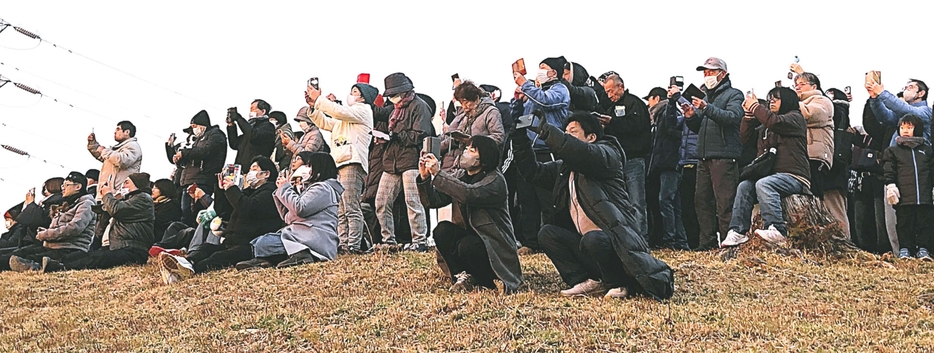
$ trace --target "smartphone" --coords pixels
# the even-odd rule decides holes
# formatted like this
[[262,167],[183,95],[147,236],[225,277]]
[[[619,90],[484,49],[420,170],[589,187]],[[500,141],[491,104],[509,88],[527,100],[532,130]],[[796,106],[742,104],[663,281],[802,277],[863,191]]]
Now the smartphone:
[[674,86],[676,86],[680,88],[678,89],[683,89],[684,84],[684,80],[683,76],[673,76],[670,78],[670,82],[669,87]]
[[747,96],[754,95],[754,89],[751,89],[746,92]]
[[531,126],[533,122],[534,118],[534,114],[527,114],[529,115],[524,115],[519,117],[516,122],[516,129],[527,128]]
[[520,58],[512,64],[512,70],[514,73],[518,73],[521,75],[526,75],[527,73],[524,61],[524,58]]
[[798,56],[794,56],[794,63],[799,63],[800,61],[799,57]]
[[781,80],[777,80],[779,81],[775,81],[775,87],[782,87],[782,83]]
[[[460,74],[456,73],[451,76],[452,82],[454,82],[459,79],[459,75]],[[452,90],[456,89],[455,88],[453,84],[452,86]]]
[[312,87],[316,90],[320,90],[319,85],[319,81],[318,77],[312,77],[307,81],[307,85]]
[[441,140],[437,137],[426,137],[423,142],[423,152],[432,153],[439,161],[441,157],[440,152],[440,146]]
[[851,86],[845,86],[843,92],[844,90],[844,93],[848,95],[851,94]]

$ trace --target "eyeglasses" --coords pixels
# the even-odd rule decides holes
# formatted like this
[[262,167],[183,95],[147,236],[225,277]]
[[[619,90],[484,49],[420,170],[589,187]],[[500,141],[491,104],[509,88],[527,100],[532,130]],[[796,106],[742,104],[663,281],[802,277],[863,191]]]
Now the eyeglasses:
[[771,104],[780,102],[782,100],[779,98],[769,98],[768,101]]

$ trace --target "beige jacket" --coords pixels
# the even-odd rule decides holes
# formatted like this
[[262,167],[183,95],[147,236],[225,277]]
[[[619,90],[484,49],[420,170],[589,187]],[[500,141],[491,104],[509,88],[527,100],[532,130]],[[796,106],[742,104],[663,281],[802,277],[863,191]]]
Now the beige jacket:
[[323,98],[317,99],[313,109],[308,109],[308,116],[320,129],[331,132],[329,145],[331,149],[331,154],[338,168],[349,164],[360,163],[364,171],[368,170],[368,157],[369,145],[372,139],[371,133],[373,125],[373,110],[369,104],[357,103],[349,107],[332,102]]
[[828,169],[832,167],[834,148],[834,138],[833,134],[834,124],[833,119],[834,109],[832,101],[817,90],[810,91],[799,93],[800,104],[799,102],[800,109],[807,123],[807,146],[809,159],[822,162]]
[[[100,171],[99,184],[108,182],[111,188],[117,190],[121,188],[123,183],[130,174],[136,173],[141,170],[142,152],[136,137],[132,137],[110,148],[104,147],[103,152],[98,152],[99,143],[97,141],[89,142],[87,147],[92,156],[103,163]],[[99,187],[96,199],[101,201],[102,197]]]

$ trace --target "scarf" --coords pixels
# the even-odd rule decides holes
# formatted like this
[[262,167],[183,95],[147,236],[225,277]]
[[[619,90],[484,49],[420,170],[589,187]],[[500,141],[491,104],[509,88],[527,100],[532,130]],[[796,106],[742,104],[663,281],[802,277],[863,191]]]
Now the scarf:
[[404,93],[403,97],[400,102],[394,105],[394,110],[389,121],[389,130],[393,131],[396,124],[403,119],[404,114],[408,106],[409,106],[416,96],[414,91],[409,91]]

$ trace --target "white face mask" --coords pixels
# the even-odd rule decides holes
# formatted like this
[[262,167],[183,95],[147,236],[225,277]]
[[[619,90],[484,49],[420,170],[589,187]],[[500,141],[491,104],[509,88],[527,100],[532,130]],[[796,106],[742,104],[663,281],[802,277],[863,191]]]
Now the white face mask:
[[548,71],[550,70],[540,69],[537,74],[536,79],[537,77],[537,80],[540,84],[543,83],[550,81],[550,79],[548,76]]
[[713,76],[705,76],[705,84],[708,89],[712,89],[717,86],[719,82],[717,74]]
[[257,117],[257,113],[252,111],[249,113],[249,117],[251,118],[255,118]]
[[250,171],[245,177],[245,187],[251,187],[256,185],[262,180],[259,175],[260,171]]
[[278,121],[275,119],[269,119],[269,122],[274,126],[278,127],[279,125],[278,126]]
[[302,121],[300,121],[299,124],[300,129],[303,131],[304,131],[308,130],[309,126],[310,126],[308,122]]
[[390,102],[392,102],[393,104],[397,104],[402,101],[402,96],[400,95],[398,96],[390,97]]
[[120,194],[125,196],[126,195],[130,193],[130,192],[128,188],[122,188],[117,192]]
[[193,134],[198,137],[202,136],[205,131],[206,128],[204,127],[198,127],[193,129]]
[[5,221],[5,225],[8,230],[14,225],[14,221],[11,219],[9,219]]
[[347,96],[345,101],[344,102],[346,106],[351,106],[355,104],[357,100],[358,97],[351,94]]

